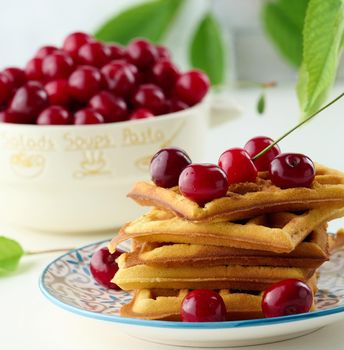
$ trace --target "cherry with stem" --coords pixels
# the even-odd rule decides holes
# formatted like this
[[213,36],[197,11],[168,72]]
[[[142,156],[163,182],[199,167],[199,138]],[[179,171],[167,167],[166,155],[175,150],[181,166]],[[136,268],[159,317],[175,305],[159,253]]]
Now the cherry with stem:
[[344,96],[344,92],[343,92],[324,106],[312,114],[307,118],[306,119],[295,126],[280,137],[252,158],[253,161],[257,159],[263,155],[267,152],[282,140],[294,131],[320,113],[329,107],[340,99]]

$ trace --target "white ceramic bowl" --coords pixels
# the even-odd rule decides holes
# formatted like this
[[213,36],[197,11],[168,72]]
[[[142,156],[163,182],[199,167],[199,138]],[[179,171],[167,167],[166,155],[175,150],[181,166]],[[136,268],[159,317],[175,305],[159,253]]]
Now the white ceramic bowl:
[[96,125],[74,126],[44,126],[5,124],[0,124],[0,212],[2,217],[13,224],[32,229],[56,232],[79,232],[107,230],[119,226],[143,212],[142,208],[126,198],[126,194],[135,181],[149,178],[148,169],[151,156],[161,148],[169,146],[179,146],[186,150],[195,162],[202,160],[205,136],[208,125],[209,103],[206,98],[202,103],[186,110],[155,118],[135,121]]

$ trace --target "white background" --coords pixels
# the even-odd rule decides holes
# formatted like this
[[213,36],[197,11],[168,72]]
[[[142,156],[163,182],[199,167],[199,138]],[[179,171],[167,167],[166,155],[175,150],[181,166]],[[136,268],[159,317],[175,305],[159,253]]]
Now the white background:
[[[39,257],[25,258],[18,273],[10,277],[0,279],[0,350],[32,349],[37,350],[75,350],[140,349],[144,350],[169,349],[174,348],[142,342],[117,332],[115,325],[81,318],[59,309],[45,300],[38,290],[38,276],[45,265],[57,255],[50,255]],[[60,44],[65,35],[74,30],[92,31],[108,16],[131,1],[123,0],[0,0],[0,68],[9,65],[23,65],[31,56],[39,46],[46,44]],[[232,92],[232,98],[242,106],[244,113],[241,117],[231,120],[227,125],[209,132],[209,138],[199,142],[207,142],[207,151],[205,159],[209,162],[216,161],[218,156],[224,149],[235,146],[242,146],[248,138],[257,135],[268,135],[274,138],[295,124],[298,118],[298,108],[294,93],[293,86],[282,81],[276,89],[268,94],[267,114],[258,117],[255,111],[255,104],[259,91],[240,91]],[[344,170],[344,101],[341,101],[311,123],[291,136],[281,144],[282,150],[301,152],[322,163]],[[26,249],[55,248],[59,246],[77,246],[106,237],[110,238],[113,233],[102,235],[91,235],[57,236],[46,234],[40,234],[6,227],[0,223],[0,233],[18,239]],[[283,343],[262,346],[248,349],[283,349],[305,350],[342,349],[344,344],[343,321],[311,335]],[[243,73],[248,71],[253,80],[254,75],[268,77],[283,73],[285,80],[293,79],[293,75],[288,67],[276,58],[274,51],[267,43],[265,49],[258,52],[258,61],[251,60],[240,66]],[[258,1],[245,0],[230,13],[234,32],[246,33],[240,22],[250,23],[247,38],[251,38],[252,26],[258,30],[259,24],[248,8],[255,7]],[[270,70],[264,70],[256,63],[264,59],[263,51],[274,61]],[[196,10],[192,12],[195,16],[201,12],[205,2],[201,0],[197,0]],[[332,231],[344,225],[344,221],[338,221],[330,227]],[[190,27],[195,19],[190,15]],[[340,86],[333,94],[341,91]],[[243,50],[248,50],[245,44]],[[179,57],[182,63],[184,57]]]

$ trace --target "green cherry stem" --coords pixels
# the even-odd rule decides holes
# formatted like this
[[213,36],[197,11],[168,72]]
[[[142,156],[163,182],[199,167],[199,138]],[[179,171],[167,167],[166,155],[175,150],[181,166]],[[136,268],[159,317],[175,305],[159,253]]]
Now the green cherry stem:
[[273,146],[277,144],[286,137],[301,126],[326,109],[344,96],[344,92],[343,92],[327,104],[311,115],[303,121],[298,124],[288,131],[283,135],[256,155],[252,158],[252,160],[256,160],[270,150]]

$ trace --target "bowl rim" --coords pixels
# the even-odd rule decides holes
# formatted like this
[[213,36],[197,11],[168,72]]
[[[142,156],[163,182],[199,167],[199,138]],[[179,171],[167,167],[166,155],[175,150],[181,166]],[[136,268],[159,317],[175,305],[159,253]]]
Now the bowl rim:
[[185,322],[169,321],[149,320],[130,318],[126,318],[115,315],[106,315],[95,312],[88,311],[63,302],[51,294],[50,293],[45,285],[44,279],[51,266],[61,259],[69,255],[74,253],[78,254],[79,251],[92,246],[97,246],[109,242],[107,238],[106,240],[98,241],[76,248],[65,253],[56,258],[47,265],[42,272],[39,278],[39,287],[44,296],[50,301],[61,308],[81,316],[109,322],[137,326],[165,328],[180,329],[215,329],[238,328],[247,328],[257,326],[264,326],[284,324],[298,321],[298,322],[337,314],[344,313],[344,305],[339,306],[332,308],[293,315],[269,318],[235,321],[213,322]]
[[135,125],[148,124],[152,124],[165,119],[169,120],[178,119],[184,115],[185,118],[188,115],[189,111],[192,112],[196,111],[201,108],[209,105],[209,91],[208,94],[198,103],[186,109],[175,112],[159,115],[149,118],[133,120],[128,120],[117,122],[105,123],[97,124],[75,125],[46,125],[28,124],[6,123],[0,123],[0,128],[22,129],[31,130],[35,129],[44,130],[50,129],[51,130],[57,130],[61,131],[72,130],[84,130],[92,128],[103,129],[116,126],[117,127],[128,125],[134,126]]

